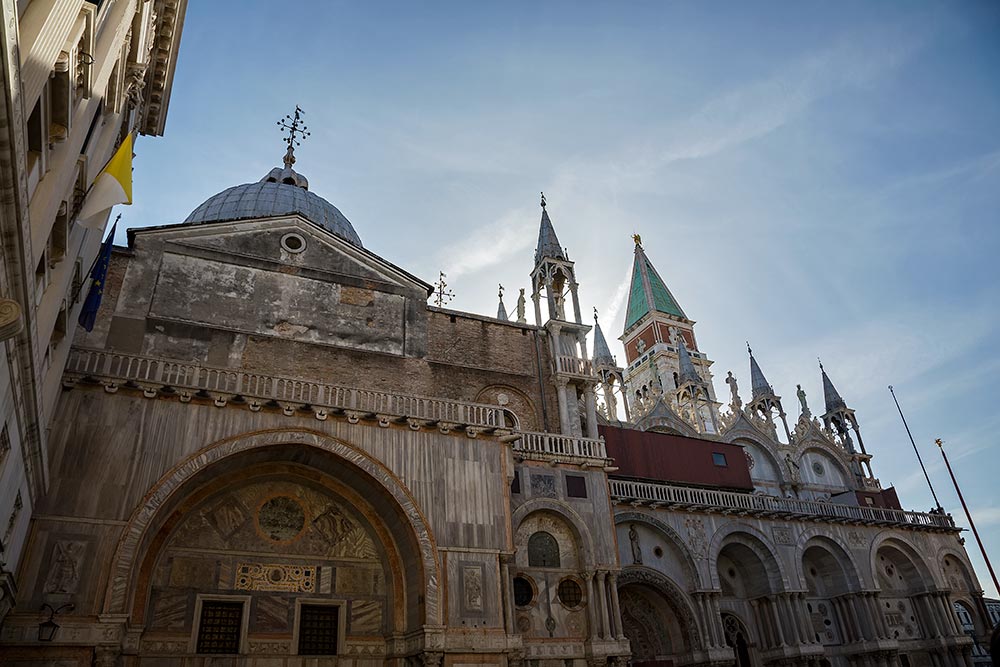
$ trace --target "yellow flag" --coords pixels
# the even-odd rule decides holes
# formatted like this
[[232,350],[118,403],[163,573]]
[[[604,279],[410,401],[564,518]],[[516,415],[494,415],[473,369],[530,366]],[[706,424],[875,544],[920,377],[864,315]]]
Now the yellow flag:
[[111,159],[95,180],[88,194],[78,217],[81,225],[85,227],[100,227],[104,217],[98,215],[118,204],[132,204],[132,162],[133,142],[131,133],[129,133]]

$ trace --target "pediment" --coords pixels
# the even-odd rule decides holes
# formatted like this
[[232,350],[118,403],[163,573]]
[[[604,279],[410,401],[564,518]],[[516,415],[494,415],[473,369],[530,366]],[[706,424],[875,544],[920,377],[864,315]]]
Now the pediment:
[[192,225],[182,225],[135,231],[144,235],[153,234],[163,243],[165,252],[202,258],[224,263],[250,267],[320,280],[397,293],[417,292],[430,293],[429,285],[368,250],[357,247],[323,228],[299,216],[293,215],[277,218]]
[[692,426],[682,419],[672,410],[667,405],[659,396],[652,408],[641,418],[635,424],[638,429],[648,431],[666,427],[669,430],[685,436],[700,438],[706,437],[702,434],[699,434]]
[[740,410],[731,424],[722,431],[721,435],[724,440],[731,441],[739,437],[747,437],[757,442],[777,445],[779,443],[774,443],[772,436],[761,429],[749,419],[747,418],[746,413]]

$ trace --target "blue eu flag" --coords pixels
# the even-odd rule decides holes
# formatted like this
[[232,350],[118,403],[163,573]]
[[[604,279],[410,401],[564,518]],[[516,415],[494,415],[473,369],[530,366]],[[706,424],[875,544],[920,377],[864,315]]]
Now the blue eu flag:
[[117,220],[112,228],[110,233],[102,245],[97,258],[90,274],[90,278],[92,282],[78,319],[79,324],[88,332],[92,331],[101,302],[117,225]]

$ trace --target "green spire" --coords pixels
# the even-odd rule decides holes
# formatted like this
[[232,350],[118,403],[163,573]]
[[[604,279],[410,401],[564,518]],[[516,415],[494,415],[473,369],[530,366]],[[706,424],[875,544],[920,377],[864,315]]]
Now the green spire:
[[688,319],[655,269],[646,256],[641,245],[641,239],[635,234],[635,255],[633,267],[631,285],[625,319],[625,331],[631,327],[650,311],[657,311],[685,319]]

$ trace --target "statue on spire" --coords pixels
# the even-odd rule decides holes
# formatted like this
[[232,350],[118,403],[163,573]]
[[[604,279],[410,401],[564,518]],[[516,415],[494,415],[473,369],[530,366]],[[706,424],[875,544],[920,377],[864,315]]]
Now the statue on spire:
[[633,233],[632,238],[636,246],[642,247],[642,243],[641,236],[637,233]]
[[310,136],[311,132],[307,131],[307,127],[301,117],[304,113],[298,105],[296,105],[294,115],[290,114],[276,123],[283,131],[287,131],[288,135],[284,140],[287,145],[286,153],[283,160],[286,168],[290,168],[295,163],[294,148],[301,145],[301,139]]

